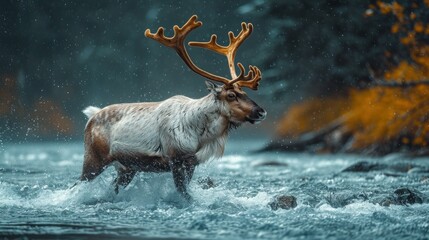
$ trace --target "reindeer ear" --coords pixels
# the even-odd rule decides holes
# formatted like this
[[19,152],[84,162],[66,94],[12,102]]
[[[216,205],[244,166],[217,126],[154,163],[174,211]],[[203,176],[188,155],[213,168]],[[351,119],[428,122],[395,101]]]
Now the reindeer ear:
[[222,89],[220,89],[222,88],[216,85],[212,82],[210,81],[206,81],[206,85],[208,90],[209,90],[209,92],[216,94],[216,95],[221,92]]

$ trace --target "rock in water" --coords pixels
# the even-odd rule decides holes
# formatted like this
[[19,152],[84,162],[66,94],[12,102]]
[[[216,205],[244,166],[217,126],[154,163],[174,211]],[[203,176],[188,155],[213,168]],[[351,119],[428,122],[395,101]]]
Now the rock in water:
[[422,204],[423,202],[423,197],[421,193],[415,190],[413,190],[413,191],[407,188],[401,188],[394,191],[394,194],[395,192],[397,202],[402,205],[413,204],[417,203]]
[[349,191],[345,190],[347,191],[336,192],[338,193],[332,192],[328,194],[330,195],[325,196],[325,199],[330,206],[334,208],[344,207],[345,206],[358,201],[364,201],[368,200],[368,197],[366,193],[358,193],[354,191]]
[[281,196],[277,196],[273,201],[268,204],[271,208],[273,210],[278,210],[279,208],[284,209],[291,209],[296,207],[297,205],[296,197],[289,195],[279,195]]
[[376,163],[372,163],[365,161],[360,161],[362,162],[358,162],[350,166],[343,170],[341,171],[344,172],[366,172],[383,170],[387,168],[387,165],[385,164]]
[[393,195],[386,197],[380,201],[379,200],[379,204],[383,206],[398,205],[403,205],[420,204],[424,203],[426,198],[421,192],[407,188],[400,188],[396,190],[395,190]]

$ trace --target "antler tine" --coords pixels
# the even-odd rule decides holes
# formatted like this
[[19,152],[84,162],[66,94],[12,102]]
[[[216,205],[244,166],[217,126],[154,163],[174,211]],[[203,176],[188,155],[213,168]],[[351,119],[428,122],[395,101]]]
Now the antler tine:
[[241,25],[242,29],[239,34],[235,37],[233,32],[231,31],[228,33],[230,41],[230,45],[236,45],[236,47],[237,49],[252,32],[253,30],[253,25],[250,23],[245,24],[247,23],[242,22]]
[[253,30],[253,25],[250,23],[245,24],[244,22],[241,24],[242,28],[241,32],[235,37],[233,32],[232,31],[228,32],[229,39],[230,41],[229,45],[225,46],[220,45],[216,42],[217,38],[217,35],[213,34],[211,37],[210,41],[206,42],[198,42],[192,41],[188,43],[191,46],[199,47],[208,49],[225,56],[229,53],[235,53],[243,41],[250,35]]
[[[214,33],[211,37],[210,41],[206,42],[189,42],[190,46],[205,48],[227,57],[229,67],[231,76],[233,79],[226,85],[231,86],[236,83],[240,86],[248,87],[254,90],[256,90],[259,83],[258,83],[261,79],[261,74],[258,68],[249,66],[249,72],[245,77],[244,73],[245,71],[243,65],[240,63],[236,63],[240,70],[240,74],[237,76],[235,69],[235,58],[237,50],[242,43],[249,37],[253,30],[253,25],[250,23],[244,23],[244,21],[241,25],[241,30],[236,37],[232,31],[228,32],[229,44],[226,46],[219,45],[217,42],[217,37]],[[250,81],[249,83],[245,83],[246,81]]]
[[244,23],[244,21],[241,25],[242,29],[239,34],[235,37],[232,31],[228,32],[229,40],[229,45],[225,46],[219,45],[216,41],[218,37],[214,34],[212,35],[210,41],[206,42],[192,42],[187,43],[191,46],[199,47],[211,50],[219,54],[223,55],[227,57],[231,76],[234,80],[237,77],[234,64],[236,52],[238,48],[244,41],[253,31],[253,25],[250,23]]
[[244,74],[244,68],[242,64],[238,62],[238,66],[240,69],[240,75],[229,83],[231,85],[236,83],[238,86],[243,87],[247,87],[253,90],[257,90],[259,85],[259,82],[262,78],[262,74],[260,70],[255,66],[249,65],[249,69],[250,69],[247,75],[245,77]]
[[145,32],[145,36],[159,42],[164,45],[171,48],[175,49],[177,53],[187,65],[190,69],[206,78],[225,84],[228,84],[229,80],[223,77],[215,75],[205,71],[194,64],[186,50],[184,44],[184,40],[189,33],[196,28],[202,26],[202,22],[197,20],[197,16],[193,15],[182,27],[175,25],[173,28],[175,34],[171,37],[166,37],[164,34],[164,28],[160,27],[156,33],[152,34],[148,28]]
[[150,31],[150,29],[146,29],[145,34],[146,37],[151,38],[155,40],[168,47],[175,48],[175,47],[179,47],[183,42],[187,34],[196,28],[202,26],[202,22],[200,21],[196,21],[198,16],[194,15],[180,28],[178,25],[173,26],[174,34],[172,37],[166,37],[164,34],[164,29],[163,27],[159,27],[156,33],[152,34]]

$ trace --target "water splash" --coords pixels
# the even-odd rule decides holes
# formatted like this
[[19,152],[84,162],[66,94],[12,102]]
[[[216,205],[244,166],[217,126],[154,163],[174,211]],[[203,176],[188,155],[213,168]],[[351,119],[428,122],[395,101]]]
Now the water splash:
[[[410,228],[417,238],[427,236],[429,223],[427,217],[429,213],[427,199],[423,204],[382,206],[376,202],[399,187],[408,186],[418,190],[425,195],[429,195],[429,188],[422,178],[424,173],[414,172],[393,177],[380,172],[368,173],[340,173],[343,168],[363,159],[353,156],[317,156],[306,154],[263,154],[253,155],[230,153],[223,158],[198,167],[188,190],[194,199],[190,203],[181,198],[175,189],[171,174],[139,173],[128,187],[115,194],[113,184],[116,174],[113,167],[109,168],[92,182],[79,182],[73,187],[80,173],[83,155],[80,144],[58,146],[54,145],[8,146],[0,160],[0,210],[2,214],[0,221],[0,232],[14,236],[25,234],[36,234],[40,236],[80,234],[138,237],[233,239],[263,238],[338,237],[398,237],[398,231],[406,233]],[[275,211],[268,204],[283,193],[297,197],[297,207],[289,210],[280,209]],[[202,186],[198,180],[210,177],[215,182],[210,187]],[[264,162],[280,162],[282,166],[264,165]],[[429,166],[429,160],[421,159],[418,165]],[[233,149],[240,149],[237,144]],[[372,230],[377,225],[377,232]]]

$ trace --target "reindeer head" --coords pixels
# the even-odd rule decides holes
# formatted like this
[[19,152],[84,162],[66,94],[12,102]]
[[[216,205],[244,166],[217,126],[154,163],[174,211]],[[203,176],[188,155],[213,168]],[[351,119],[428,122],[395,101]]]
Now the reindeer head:
[[255,66],[249,66],[249,71],[245,76],[245,71],[244,66],[240,63],[237,64],[241,73],[237,76],[234,62],[237,49],[251,33],[254,26],[250,23],[241,23],[242,29],[240,33],[236,36],[231,32],[228,33],[230,42],[228,46],[222,46],[216,43],[217,36],[213,34],[209,42],[189,42],[190,46],[205,48],[227,57],[229,69],[230,68],[231,80],[205,71],[194,64],[186,50],[184,44],[184,40],[188,33],[201,26],[203,22],[197,21],[197,16],[193,15],[182,27],[174,26],[174,33],[173,37],[166,37],[164,34],[164,28],[160,27],[153,35],[148,28],[145,32],[145,36],[153,39],[168,47],[175,49],[178,54],[191,70],[210,80],[222,83],[222,85],[218,86],[211,82],[206,82],[209,91],[213,93],[218,100],[222,101],[228,110],[228,117],[233,124],[238,124],[247,121],[251,123],[258,123],[265,119],[266,111],[260,107],[253,101],[252,101],[242,89],[242,87],[247,87],[253,90],[257,90],[261,76],[261,71]]

